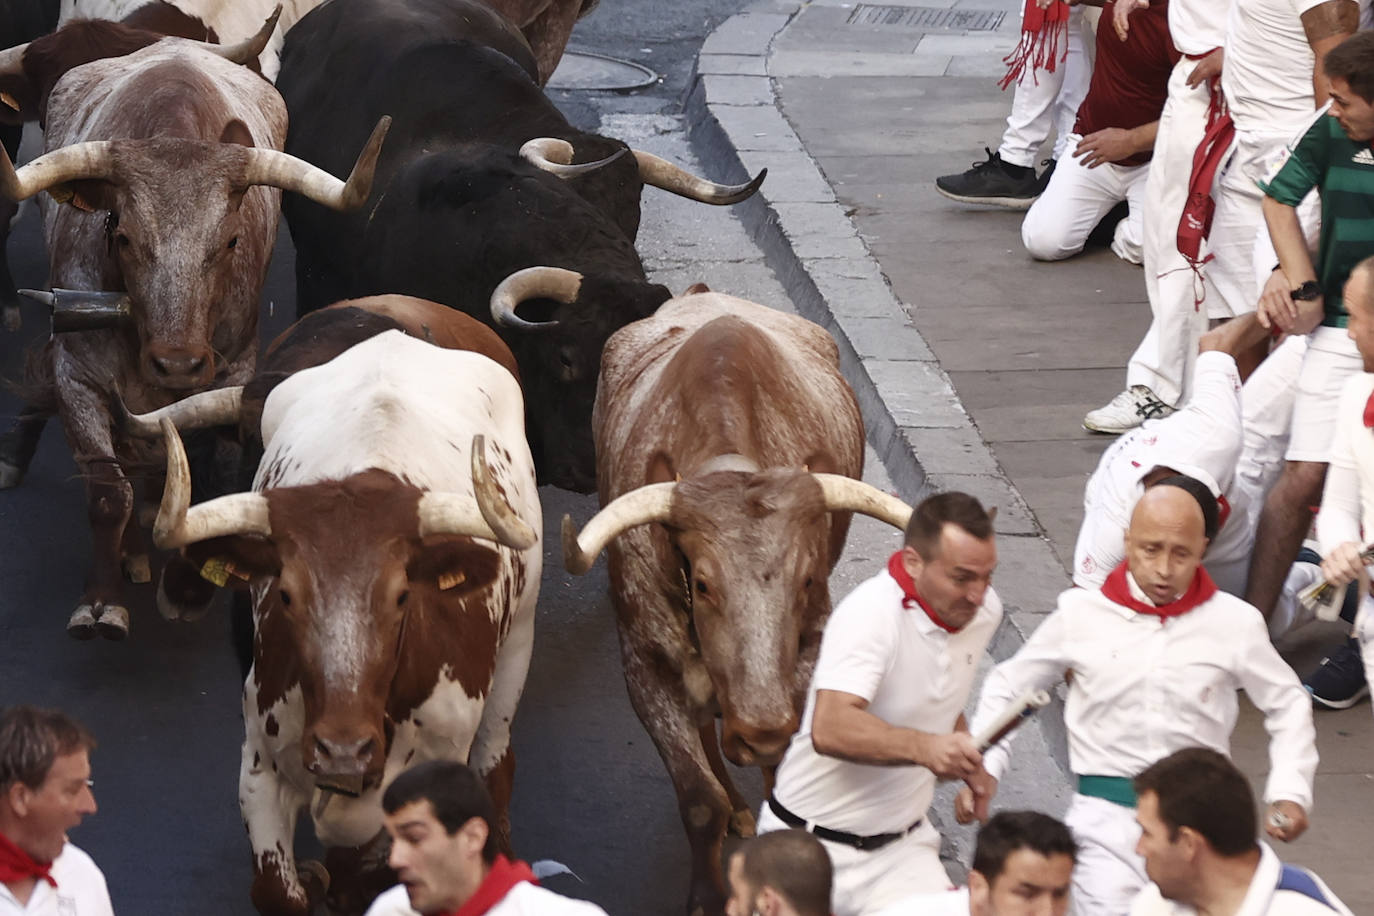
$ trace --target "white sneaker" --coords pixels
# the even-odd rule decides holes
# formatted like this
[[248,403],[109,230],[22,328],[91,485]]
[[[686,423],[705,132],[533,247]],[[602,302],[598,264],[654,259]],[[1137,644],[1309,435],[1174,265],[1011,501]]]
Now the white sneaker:
[[1134,385],[1116,396],[1110,403],[1086,414],[1082,426],[1089,431],[1110,434],[1120,434],[1135,428],[1148,419],[1161,419],[1173,413],[1176,409],[1161,401],[1148,386]]

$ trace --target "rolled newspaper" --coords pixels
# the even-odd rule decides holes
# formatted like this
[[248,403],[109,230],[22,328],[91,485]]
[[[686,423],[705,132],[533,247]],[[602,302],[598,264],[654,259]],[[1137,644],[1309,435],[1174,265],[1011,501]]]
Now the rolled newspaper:
[[[1297,597],[1303,608],[1314,613],[1320,619],[1330,621],[1338,619],[1345,594],[1346,586],[1333,584],[1324,579],[1300,591]],[[1361,562],[1367,566],[1374,562],[1374,545],[1368,545],[1360,553]]]
[[1014,701],[995,719],[974,738],[978,751],[983,753],[1014,730],[1039,709],[1050,703],[1050,694],[1042,690],[1032,690],[1023,694]]

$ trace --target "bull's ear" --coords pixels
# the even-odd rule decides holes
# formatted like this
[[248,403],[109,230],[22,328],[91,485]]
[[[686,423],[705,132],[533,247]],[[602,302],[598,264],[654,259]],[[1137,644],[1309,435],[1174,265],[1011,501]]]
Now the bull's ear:
[[806,469],[813,473],[825,473],[829,474],[838,473],[838,467],[832,455],[827,452],[822,451],[814,453],[808,457],[805,463]]
[[432,536],[424,539],[413,554],[407,566],[407,576],[412,583],[430,585],[446,596],[463,595],[485,587],[496,578],[501,560],[493,542],[464,537]]
[[115,206],[114,186],[109,182],[102,179],[83,179],[53,186],[47,191],[55,200],[88,212],[113,210]]
[[679,478],[672,458],[663,451],[655,451],[649,460],[645,478],[647,484],[674,482]]
[[281,570],[280,556],[276,546],[271,540],[240,535],[215,538],[189,545],[183,549],[184,556],[199,570],[202,577],[221,587],[246,588],[255,580],[278,576]]
[[219,142],[236,144],[247,147],[256,147],[250,130],[242,120],[234,119],[228,122],[222,132]]

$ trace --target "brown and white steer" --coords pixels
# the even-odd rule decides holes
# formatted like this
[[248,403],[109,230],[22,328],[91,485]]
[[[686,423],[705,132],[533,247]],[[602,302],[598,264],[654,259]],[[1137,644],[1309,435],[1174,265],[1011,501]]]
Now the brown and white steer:
[[[180,547],[206,574],[251,588],[256,628],[253,667],[245,687],[243,710],[247,734],[242,756],[239,799],[256,859],[252,901],[262,914],[304,916],[317,901],[299,878],[292,842],[297,816],[308,807],[320,842],[331,850],[377,851],[383,785],[408,765],[435,758],[465,760],[486,777],[504,821],[514,764],[509,745],[511,723],[528,670],[541,565],[541,514],[519,387],[509,372],[481,354],[442,349],[391,330],[354,346],[324,365],[298,372],[276,386],[266,401],[261,430],[266,451],[251,491],[191,506],[185,458],[171,420],[163,419],[169,454],[167,491],[154,532],[160,546]],[[367,899],[338,899],[330,892],[333,911],[361,912]],[[336,883],[352,876],[331,867]]]
[[[58,335],[42,354],[43,379],[87,484],[89,513],[96,544],[83,596],[67,627],[74,636],[122,638],[129,628],[120,579],[121,555],[134,582],[151,576],[137,524],[129,524],[134,496],[124,467],[161,463],[160,448],[114,435],[109,405],[116,390],[134,412],[153,410],[196,390],[246,382],[253,374],[257,347],[258,302],[279,223],[280,189],[294,190],[336,210],[356,207],[366,199],[385,127],[380,124],[347,183],[279,151],[287,130],[284,103],[262,77],[194,42],[169,37],[127,56],[97,60],[62,75],[47,99],[46,154],[16,171],[7,156],[0,157],[0,194],[20,200],[48,190],[41,200],[53,288],[128,291],[131,319],[121,327]],[[3,465],[4,484],[16,484],[24,468]],[[44,418],[20,418],[30,440]]]
[[599,492],[603,508],[579,533],[565,516],[563,533],[565,565],[583,574],[606,547],[627,685],[633,705],[670,772],[693,854],[689,912],[719,914],[724,906],[721,845],[728,825],[746,835],[754,828],[748,805],[727,777],[720,750],[735,764],[765,766],[768,779],[797,728],[830,606],[828,575],[841,554],[853,510],[904,526],[911,509],[861,481],[865,431],[855,397],[839,371],[836,343],[822,328],[803,319],[699,287],[613,334],[603,353],[594,417]]

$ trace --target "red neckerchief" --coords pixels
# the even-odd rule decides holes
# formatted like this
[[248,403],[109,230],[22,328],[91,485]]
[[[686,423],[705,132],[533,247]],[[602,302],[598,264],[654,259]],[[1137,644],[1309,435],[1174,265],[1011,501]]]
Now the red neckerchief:
[[913,580],[907,572],[901,560],[901,551],[896,551],[890,558],[888,564],[888,571],[901,588],[904,594],[902,606],[908,610],[914,604],[920,607],[934,624],[949,633],[958,633],[959,629],[948,625],[926,604],[916,591]]
[[1370,397],[1367,399],[1363,414],[1363,419],[1364,425],[1368,428],[1374,428],[1374,393],[1371,393]]
[[57,888],[57,881],[50,875],[51,863],[40,864],[6,837],[0,833],[0,883],[11,883],[32,878],[37,878],[47,881],[52,887]]
[[1158,606],[1139,601],[1131,593],[1127,579],[1127,564],[1125,560],[1108,576],[1100,591],[1112,602],[1132,609],[1139,613],[1155,615],[1163,619],[1179,616],[1190,611],[1215,595],[1217,587],[1204,568],[1200,564],[1192,581],[1185,593],[1172,602]]
[[1028,69],[1038,85],[1034,71],[1041,70],[1051,73],[1055,72],[1057,65],[1066,59],[1068,46],[1067,39],[1070,5],[1064,0],[1052,0],[1046,9],[1041,9],[1037,0],[1025,0],[1022,17],[1022,25],[1019,43],[1002,61],[1008,66],[1007,72],[999,82],[999,87],[1004,90],[1009,86],[1020,81]]
[[539,884],[529,865],[522,861],[513,862],[503,855],[498,854],[488,873],[473,895],[454,912],[444,916],[481,916],[499,903],[515,885],[524,882]]

